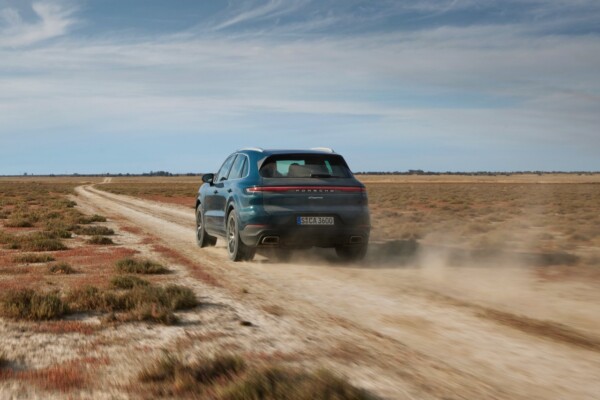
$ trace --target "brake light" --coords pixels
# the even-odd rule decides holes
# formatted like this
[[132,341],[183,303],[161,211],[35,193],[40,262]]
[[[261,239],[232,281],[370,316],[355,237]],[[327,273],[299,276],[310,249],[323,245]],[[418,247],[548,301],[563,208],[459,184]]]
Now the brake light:
[[246,188],[246,192],[251,193],[273,192],[276,193],[286,192],[301,193],[325,193],[348,192],[366,192],[365,187],[347,186],[257,186]]

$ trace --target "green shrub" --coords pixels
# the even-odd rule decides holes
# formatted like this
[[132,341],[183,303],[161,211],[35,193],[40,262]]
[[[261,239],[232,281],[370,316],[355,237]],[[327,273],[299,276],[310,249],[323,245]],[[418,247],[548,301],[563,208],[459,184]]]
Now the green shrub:
[[117,261],[116,266],[117,271],[124,273],[152,274],[165,274],[170,271],[162,265],[158,263],[149,260],[141,259],[130,258],[126,258],[121,260]]
[[67,308],[59,296],[57,292],[46,293],[42,293],[29,289],[22,289],[18,290],[10,290],[1,297],[0,304],[0,314],[4,317],[15,319],[38,320],[45,320],[57,318],[61,316],[67,312]]
[[111,287],[118,289],[131,289],[137,286],[147,286],[151,284],[147,281],[138,277],[129,275],[122,275],[120,276],[116,276],[112,278],[111,283]]
[[49,267],[48,271],[53,274],[72,274],[77,272],[67,263],[58,263],[60,264],[56,264]]
[[89,244],[100,245],[110,245],[114,244],[114,243],[111,238],[106,237],[102,236],[93,236],[87,241]]

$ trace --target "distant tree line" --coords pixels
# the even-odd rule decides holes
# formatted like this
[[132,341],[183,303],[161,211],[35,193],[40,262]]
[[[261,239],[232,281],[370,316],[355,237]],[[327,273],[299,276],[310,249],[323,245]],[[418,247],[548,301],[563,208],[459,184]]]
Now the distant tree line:
[[523,171],[513,171],[509,172],[495,171],[476,171],[472,172],[448,171],[442,172],[418,170],[410,170],[406,171],[369,171],[353,172],[357,175],[450,175],[473,176],[500,176],[523,175],[529,175],[533,174],[537,175],[550,174],[560,174],[583,175],[591,175],[600,173],[600,171]]
[[[442,172],[440,171],[426,171],[418,169],[415,170],[411,169],[407,171],[365,171],[353,172],[357,175],[450,175],[473,176],[498,176],[527,175],[560,174],[585,175],[600,174],[600,171],[520,171],[513,171],[509,172],[495,171],[479,171],[471,172],[449,171]],[[38,175],[25,173],[21,176],[38,177],[130,177],[140,177],[144,176],[170,177],[193,176],[202,176],[203,173],[190,172],[186,173],[173,173],[166,171],[152,171],[138,174],[128,173],[114,173],[82,174],[77,173],[69,174],[42,174]],[[17,175],[0,175],[1,176],[19,176]]]

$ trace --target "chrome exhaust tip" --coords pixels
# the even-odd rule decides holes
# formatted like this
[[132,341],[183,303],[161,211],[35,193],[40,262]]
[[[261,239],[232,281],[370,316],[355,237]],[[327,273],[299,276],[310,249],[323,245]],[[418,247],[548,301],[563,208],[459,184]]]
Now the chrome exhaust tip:
[[279,237],[277,236],[266,236],[262,238],[261,243],[261,244],[266,245],[279,245]]
[[358,244],[363,242],[363,237],[361,236],[351,236],[349,240],[349,243],[352,244]]

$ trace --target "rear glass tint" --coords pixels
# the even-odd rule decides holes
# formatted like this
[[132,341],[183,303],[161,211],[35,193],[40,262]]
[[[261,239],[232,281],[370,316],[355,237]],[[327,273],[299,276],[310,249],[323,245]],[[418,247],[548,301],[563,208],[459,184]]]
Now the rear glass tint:
[[260,176],[268,178],[349,178],[352,176],[345,162],[342,157],[334,155],[306,154],[290,154],[284,155],[271,156],[264,162],[260,170]]

